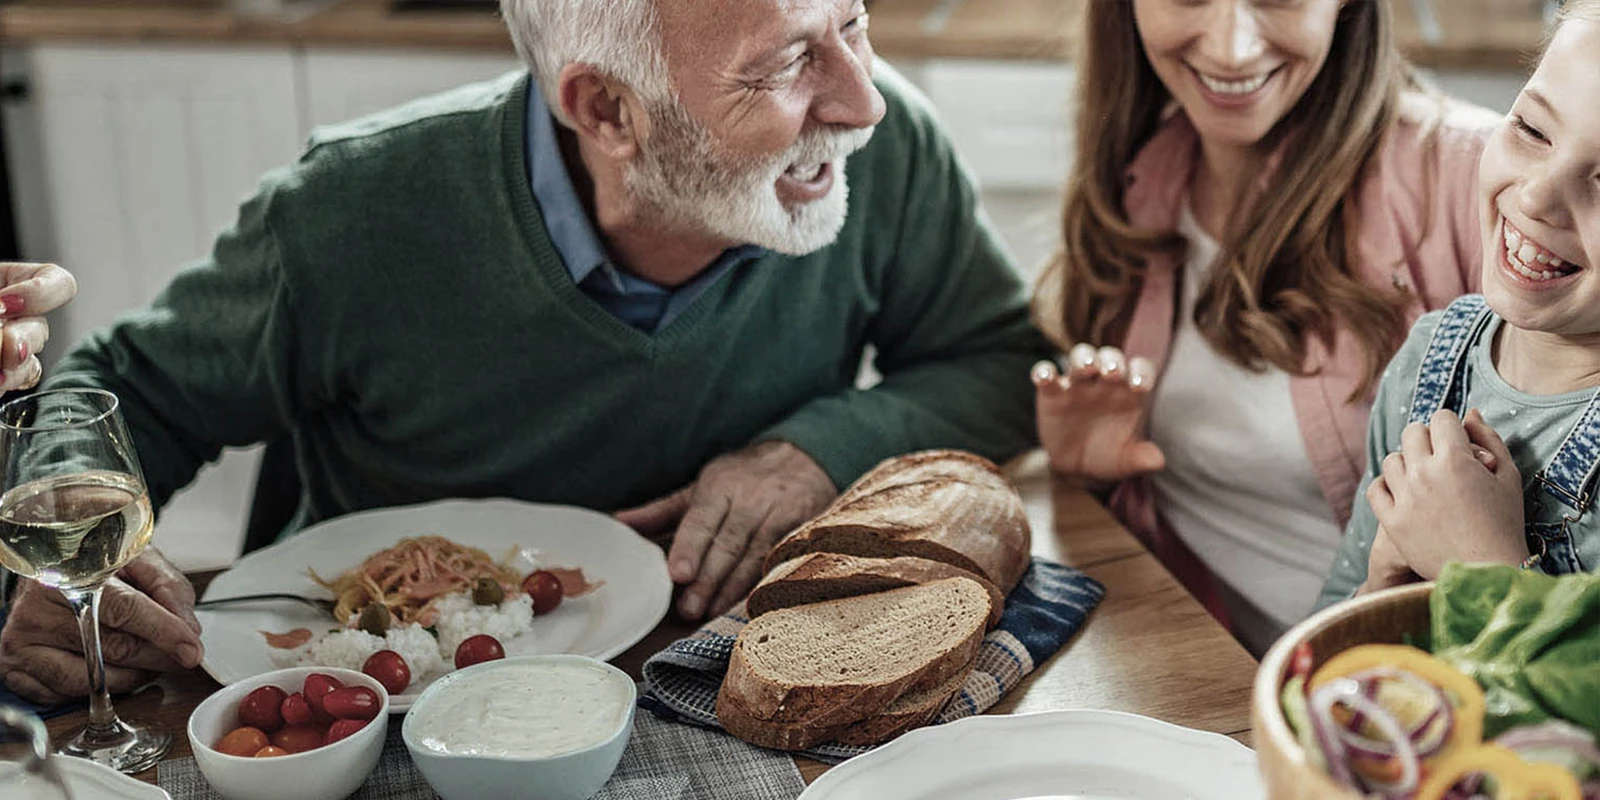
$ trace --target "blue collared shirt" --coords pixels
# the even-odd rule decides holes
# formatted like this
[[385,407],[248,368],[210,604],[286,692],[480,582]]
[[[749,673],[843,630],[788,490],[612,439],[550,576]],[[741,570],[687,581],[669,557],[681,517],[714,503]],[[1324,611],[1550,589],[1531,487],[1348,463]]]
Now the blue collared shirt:
[[618,269],[610,260],[576,192],[560,151],[555,124],[540,91],[530,82],[527,103],[528,112],[526,146],[530,185],[554,246],[578,287],[615,317],[640,330],[653,334],[660,332],[731,268],[764,255],[765,249],[747,244],[724,251],[710,266],[676,289],[668,288]]

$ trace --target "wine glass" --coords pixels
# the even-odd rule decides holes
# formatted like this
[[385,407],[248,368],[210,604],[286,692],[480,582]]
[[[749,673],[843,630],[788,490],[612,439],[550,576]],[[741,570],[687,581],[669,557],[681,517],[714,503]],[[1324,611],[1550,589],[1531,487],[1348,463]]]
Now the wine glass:
[[140,772],[152,766],[169,750],[171,735],[130,725],[116,717],[107,688],[99,628],[99,603],[104,582],[147,547],[152,535],[153,515],[145,483],[115,395],[99,389],[66,389],[41,392],[0,405],[0,463],[3,467],[3,493],[0,497],[0,565],[61,592],[79,621],[90,687],[90,722],[61,747],[60,753],[89,758],[123,772]]
[[48,736],[44,724],[35,716],[19,708],[0,704],[0,795],[11,800],[71,800],[71,795],[57,760],[48,756]]

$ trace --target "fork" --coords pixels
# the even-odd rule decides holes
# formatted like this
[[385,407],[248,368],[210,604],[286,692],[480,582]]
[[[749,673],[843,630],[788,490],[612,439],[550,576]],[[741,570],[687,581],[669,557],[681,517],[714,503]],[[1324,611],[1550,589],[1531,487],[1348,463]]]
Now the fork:
[[286,593],[261,593],[229,597],[208,599],[195,604],[195,608],[200,609],[242,603],[280,600],[295,601],[312,607],[332,618],[335,605],[334,600],[307,597],[299,595]]

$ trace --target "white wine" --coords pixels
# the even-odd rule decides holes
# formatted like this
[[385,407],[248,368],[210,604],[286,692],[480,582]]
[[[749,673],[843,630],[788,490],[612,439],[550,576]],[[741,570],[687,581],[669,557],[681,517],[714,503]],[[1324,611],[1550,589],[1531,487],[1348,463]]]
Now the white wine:
[[17,487],[0,497],[0,564],[24,576],[56,588],[73,589],[91,586],[109,577],[144,549],[153,534],[153,513],[143,482],[130,474],[106,471],[91,471],[36,480]]

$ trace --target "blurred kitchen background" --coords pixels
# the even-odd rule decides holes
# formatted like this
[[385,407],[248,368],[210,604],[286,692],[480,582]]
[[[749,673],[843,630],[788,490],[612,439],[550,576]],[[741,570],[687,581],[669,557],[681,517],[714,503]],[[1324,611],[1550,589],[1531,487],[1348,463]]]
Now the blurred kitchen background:
[[[122,311],[146,303],[182,265],[203,254],[264,171],[292,160],[311,129],[519,67],[492,0],[0,0],[0,111],[5,159],[0,177],[0,258],[50,260],[68,266],[80,277],[80,296],[52,319],[51,356]],[[1025,273],[1034,276],[1050,252],[1070,137],[1075,16],[1083,0],[871,0],[871,35],[877,52],[924,89],[942,116],[983,188],[984,203]],[[1404,49],[1447,92],[1503,112],[1519,90],[1549,10],[1543,0],[1375,0],[1394,3]],[[231,452],[167,508],[157,527],[156,544],[185,569],[224,565],[237,557],[255,478],[256,452]]]

